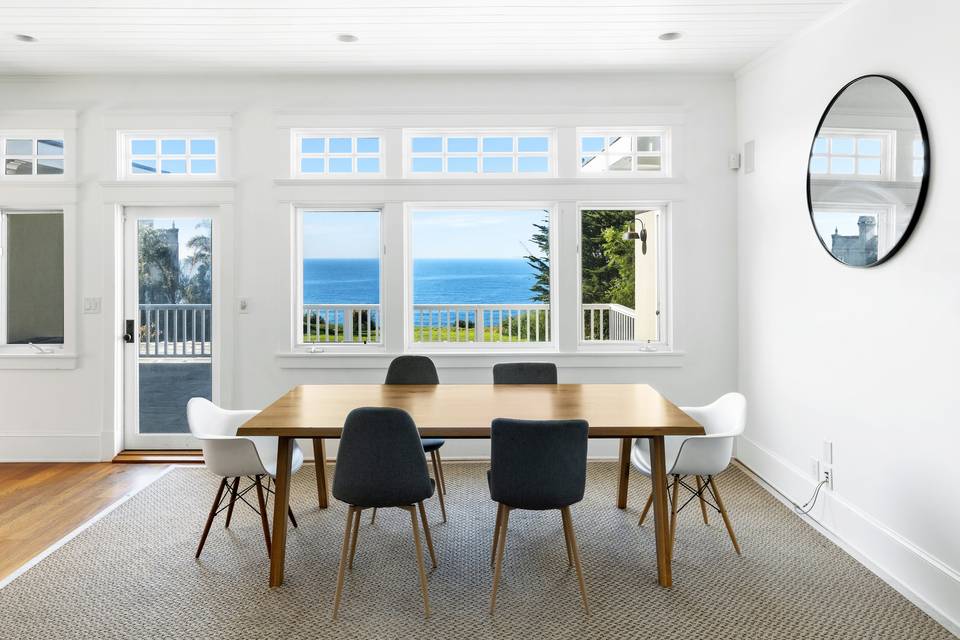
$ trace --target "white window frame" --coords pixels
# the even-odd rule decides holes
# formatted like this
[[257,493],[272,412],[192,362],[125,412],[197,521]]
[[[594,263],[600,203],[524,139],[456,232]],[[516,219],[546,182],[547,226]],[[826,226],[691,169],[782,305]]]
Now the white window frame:
[[[673,337],[670,312],[672,293],[670,286],[672,267],[670,250],[671,222],[671,202],[615,201],[583,201],[577,203],[577,214],[576,218],[577,232],[576,254],[577,336],[578,352],[645,351],[666,352],[672,350]],[[658,261],[657,275],[659,320],[657,341],[641,341],[585,340],[585,335],[582,283],[582,213],[586,210],[605,210],[632,210],[643,211],[658,210],[660,218],[658,227],[659,235],[657,239]]]
[[[291,327],[292,349],[294,353],[333,353],[384,352],[388,325],[383,321],[386,317],[384,291],[385,235],[385,207],[383,203],[367,205],[352,204],[347,206],[339,207],[328,203],[319,205],[299,204],[293,206],[293,227],[294,231],[293,256],[294,309],[295,313]],[[303,341],[303,322],[304,312],[303,289],[303,228],[304,214],[312,212],[351,213],[366,213],[377,212],[379,216],[379,243],[378,266],[380,320],[378,333],[379,342],[349,342],[307,343]]]
[[[485,201],[453,201],[449,202],[404,202],[404,281],[405,285],[404,300],[404,353],[432,353],[455,352],[482,353],[511,352],[543,352],[556,353],[559,345],[559,315],[557,273],[559,202],[529,201],[495,202]],[[551,300],[549,308],[550,319],[549,324],[550,340],[541,342],[414,342],[414,293],[413,218],[415,212],[432,210],[447,211],[460,209],[473,211],[536,210],[544,209],[548,212],[550,236],[550,282]],[[436,305],[440,307],[454,305]]]
[[[515,128],[508,128],[416,128],[403,130],[403,177],[411,179],[436,179],[473,180],[510,179],[533,180],[557,177],[557,130],[553,127],[531,127]],[[483,173],[483,157],[509,157],[513,159],[513,172]],[[483,137],[510,137],[514,139],[513,152],[483,152]],[[477,173],[456,172],[452,173],[446,170],[448,158],[477,157],[478,167]],[[447,139],[463,137],[478,138],[478,149],[474,152],[447,152]],[[548,171],[536,173],[532,172],[519,172],[519,161],[520,157],[546,157],[548,161]],[[549,146],[547,152],[520,152],[518,139],[527,137],[547,137]],[[412,152],[412,140],[419,137],[441,137],[442,143],[440,152]],[[413,159],[418,157],[441,158],[441,172],[413,172],[412,167]]]
[[[118,131],[118,177],[123,180],[164,180],[168,181],[185,180],[193,181],[208,180],[217,180],[221,178],[223,166],[221,135],[214,131],[192,130],[177,131],[169,130],[138,130],[136,131]],[[132,151],[132,141],[145,139],[154,140],[156,144],[156,153],[150,156],[134,155]],[[153,159],[156,163],[157,173],[134,173],[131,166],[135,157]],[[161,174],[161,163],[163,159],[172,160],[184,160],[186,172],[181,174]],[[194,140],[213,140],[215,145],[215,154],[191,154],[190,143]],[[191,159],[214,160],[216,169],[214,173],[201,173],[195,174],[191,172]],[[185,154],[165,154],[161,152],[163,140],[185,140]]]
[[[925,144],[921,135],[916,135],[911,142],[911,158],[910,175],[913,180],[920,181],[924,177],[922,169],[925,166],[926,154]],[[920,162],[921,172],[917,174],[915,167],[918,161]],[[920,153],[918,156],[915,149],[918,142],[920,145]]]
[[[291,130],[291,153],[290,157],[292,178],[300,179],[336,180],[341,179],[375,179],[385,177],[387,158],[387,137],[385,131],[377,129],[322,129],[300,128]],[[355,169],[358,158],[379,158],[379,172],[362,172],[354,170],[348,173],[329,173],[329,162],[331,158],[350,158]],[[301,144],[302,138],[321,137],[325,139],[324,153],[303,153]],[[329,153],[329,138],[352,138],[352,151],[348,153]],[[323,173],[304,172],[300,169],[302,158],[324,158],[324,169]],[[379,138],[379,151],[375,153],[357,151],[357,138]]]
[[[811,162],[814,157],[821,157],[826,158],[828,165],[828,173],[811,173],[811,178],[815,180],[888,182],[897,180],[896,160],[896,130],[845,128],[822,128],[818,133],[815,140],[824,137],[828,142],[828,149],[826,154],[816,153],[811,150]],[[881,171],[879,175],[866,175],[857,173],[860,158],[875,159],[879,156],[861,156],[858,151],[858,143],[861,138],[881,138],[881,153],[879,157],[881,164]],[[833,157],[848,158],[854,158],[855,172],[851,174],[834,174],[829,171],[830,162]],[[848,137],[854,139],[854,154],[833,154],[830,139]]]
[[[897,243],[896,212],[896,206],[890,204],[874,203],[813,202],[813,209],[814,217],[818,212],[831,213],[855,213],[859,215],[877,216],[878,258],[882,258]],[[820,238],[826,244],[827,238]]]
[[[0,131],[0,181],[64,181],[69,170],[67,155],[67,142],[64,130],[4,130]],[[21,158],[30,160],[33,164],[33,173],[28,175],[6,175],[6,162],[8,158]],[[28,155],[6,154],[6,143],[7,139],[31,139],[33,143],[33,153]],[[36,154],[37,146],[37,141],[48,139],[61,140],[64,144],[63,154],[55,155],[40,155]],[[37,159],[58,159],[63,161],[63,172],[59,174],[37,174],[37,163]]]
[[[66,207],[61,208],[53,207],[10,208],[0,207],[0,355],[21,355],[42,357],[46,355],[67,353],[73,347],[74,333],[74,303],[75,289],[69,275],[74,258],[73,243],[74,233],[72,211],[68,211]],[[64,256],[63,283],[64,296],[63,303],[63,343],[39,345],[35,348],[28,345],[7,343],[7,282],[8,272],[6,247],[8,239],[7,221],[9,215],[35,215],[38,214],[58,214],[62,215]]]
[[[673,144],[672,127],[666,126],[637,126],[635,127],[580,127],[576,129],[575,147],[577,175],[582,178],[596,179],[625,178],[647,179],[652,178],[670,178],[673,173],[673,159],[672,148]],[[630,171],[612,171],[606,168],[602,171],[591,172],[583,170],[581,158],[583,154],[581,143],[582,139],[588,137],[601,137],[608,138],[613,136],[631,137],[631,149],[628,153],[607,151],[595,152],[596,156],[601,157],[608,167],[608,161],[611,156],[619,157],[627,154],[632,157]],[[661,141],[659,154],[651,152],[639,152],[634,149],[637,136],[659,136]],[[641,171],[637,169],[635,160],[636,156],[661,157],[660,171]]]

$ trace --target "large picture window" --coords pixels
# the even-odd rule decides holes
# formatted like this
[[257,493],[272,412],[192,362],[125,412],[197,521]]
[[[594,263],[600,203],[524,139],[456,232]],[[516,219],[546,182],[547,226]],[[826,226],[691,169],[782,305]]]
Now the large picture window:
[[298,285],[299,305],[296,332],[299,345],[319,349],[334,345],[381,345],[383,338],[383,318],[381,312],[381,212],[377,210],[333,210],[301,209],[298,216],[299,256],[298,261],[299,281]]
[[663,341],[661,290],[662,264],[664,251],[663,234],[663,214],[659,207],[584,207],[580,209],[581,229],[580,243],[581,251],[581,330],[581,344],[624,343],[656,344]]
[[525,206],[491,208],[410,206],[409,211],[412,246],[410,284],[413,293],[408,334],[413,345],[496,346],[545,346],[553,341],[551,302],[551,207]]
[[457,131],[429,130],[409,130],[405,132],[406,148],[406,174],[414,177],[433,176],[469,177],[474,176],[509,176],[516,175],[532,177],[553,175],[553,134],[552,130],[500,131],[461,130]]
[[62,212],[0,212],[0,345],[35,345],[42,350],[42,345],[62,345],[64,341],[64,219]]

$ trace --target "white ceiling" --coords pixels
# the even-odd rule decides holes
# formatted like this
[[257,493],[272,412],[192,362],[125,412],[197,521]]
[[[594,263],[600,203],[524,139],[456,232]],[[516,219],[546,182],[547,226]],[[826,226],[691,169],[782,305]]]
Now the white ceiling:
[[[71,73],[300,72],[669,70],[732,71],[850,0],[162,0],[0,0],[0,74]],[[659,41],[659,33],[680,31],[684,38],[670,42]],[[360,41],[348,44],[337,42],[337,34],[355,34]],[[37,42],[19,42],[16,33],[37,37]]]

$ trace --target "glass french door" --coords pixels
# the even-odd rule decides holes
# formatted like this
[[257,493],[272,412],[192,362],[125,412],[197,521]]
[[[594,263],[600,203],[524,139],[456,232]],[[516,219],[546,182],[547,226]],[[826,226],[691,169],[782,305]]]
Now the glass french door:
[[124,449],[178,449],[197,448],[197,442],[190,437],[185,406],[191,397],[202,397],[218,402],[218,370],[219,338],[215,303],[218,284],[216,278],[215,209],[200,207],[131,207],[124,210],[124,293],[123,297],[124,381]]

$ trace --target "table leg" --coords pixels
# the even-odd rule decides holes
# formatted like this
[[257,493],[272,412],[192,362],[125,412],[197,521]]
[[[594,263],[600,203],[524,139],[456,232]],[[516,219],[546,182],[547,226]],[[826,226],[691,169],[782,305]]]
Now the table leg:
[[630,462],[632,438],[622,438],[620,443],[619,460],[618,492],[617,505],[618,509],[625,509],[627,505],[627,497],[629,484]]
[[656,552],[659,584],[664,587],[672,587],[671,556],[669,546],[669,538],[667,494],[667,476],[665,466],[665,443],[663,435],[649,438],[653,492],[654,524],[656,543]]
[[322,438],[312,438],[313,443],[316,471],[319,508],[324,509],[328,508],[328,491],[325,470],[325,461],[326,457],[324,439]]
[[285,550],[287,527],[287,513],[289,501],[293,437],[279,437],[274,503],[273,531],[271,547],[270,587],[278,587],[282,585],[284,574]]

